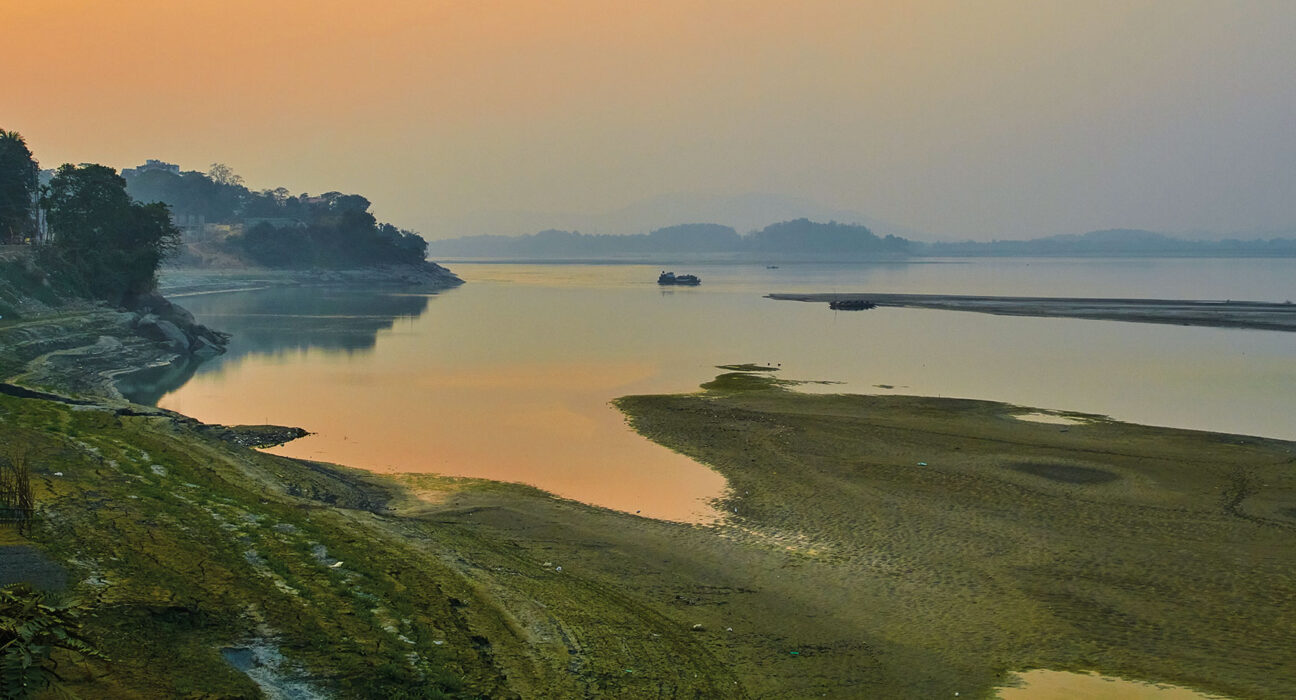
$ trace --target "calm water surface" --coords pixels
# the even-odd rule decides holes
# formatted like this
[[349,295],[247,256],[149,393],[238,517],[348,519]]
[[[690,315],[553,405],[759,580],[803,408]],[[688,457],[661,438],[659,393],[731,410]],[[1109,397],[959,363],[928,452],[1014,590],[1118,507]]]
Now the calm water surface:
[[450,264],[468,284],[436,295],[349,290],[278,289],[187,297],[180,301],[206,324],[235,333],[229,353],[187,372],[129,386],[135,396],[210,422],[296,424],[316,433],[274,452],[385,471],[418,471],[523,482],[591,504],[667,519],[701,521],[716,517],[707,502],[725,488],[718,474],[631,433],[609,400],[625,394],[691,391],[717,373],[714,365],[747,362],[779,364],[784,378],[840,382],[806,387],[807,391],[958,396],[1109,415],[1125,421],[1296,439],[1296,334],[1064,319],[1037,319],[925,310],[881,309],[865,312],[832,312],[823,305],[765,300],[767,292],[881,292],[1282,300],[1296,297],[1292,261],[1226,260],[1049,261],[990,260],[961,263],[862,265],[691,265],[674,269],[703,277],[698,288],[658,288],[656,266]]

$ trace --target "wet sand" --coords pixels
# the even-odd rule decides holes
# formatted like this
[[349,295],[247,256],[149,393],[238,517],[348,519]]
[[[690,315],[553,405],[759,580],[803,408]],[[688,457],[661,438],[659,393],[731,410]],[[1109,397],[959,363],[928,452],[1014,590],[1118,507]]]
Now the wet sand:
[[1073,298],[867,293],[775,294],[766,295],[771,299],[823,303],[834,301],[861,300],[872,302],[879,307],[919,308],[977,312],[1001,315],[1074,318],[1289,331],[1296,331],[1296,304],[1267,302],[1223,300],[1217,301],[1187,300]]

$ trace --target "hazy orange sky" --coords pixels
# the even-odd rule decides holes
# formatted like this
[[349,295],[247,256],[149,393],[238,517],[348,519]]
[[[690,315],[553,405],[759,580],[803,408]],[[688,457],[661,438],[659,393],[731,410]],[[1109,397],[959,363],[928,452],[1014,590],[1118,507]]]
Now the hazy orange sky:
[[204,171],[214,160],[227,163],[255,189],[284,185],[294,192],[340,190],[366,194],[379,217],[437,238],[459,234],[457,223],[479,211],[599,212],[670,192],[783,193],[905,224],[936,237],[1014,237],[1116,227],[1253,231],[1296,228],[1296,3],[1289,0],[1005,1],[582,1],[346,2],[334,0],[0,0],[1,128],[21,131],[45,168],[65,162],[99,162],[121,169],[155,157]]

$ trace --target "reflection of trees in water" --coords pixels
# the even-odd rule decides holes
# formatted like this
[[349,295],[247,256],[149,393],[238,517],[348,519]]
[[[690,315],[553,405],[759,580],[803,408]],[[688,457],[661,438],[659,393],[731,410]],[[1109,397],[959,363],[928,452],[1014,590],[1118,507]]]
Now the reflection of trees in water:
[[155,406],[165,394],[181,386],[190,379],[203,361],[199,358],[192,356],[182,356],[170,365],[155,367],[120,376],[116,381],[116,387],[124,397],[136,403]]
[[317,350],[326,352],[361,353],[373,350],[378,332],[392,328],[399,319],[416,319],[426,311],[430,295],[323,288],[300,287],[190,297],[179,300],[201,323],[233,335],[226,353],[206,362],[184,357],[172,365],[134,373],[118,380],[118,389],[128,398],[139,403],[154,404],[164,395],[187,382],[195,373],[212,371],[251,354],[276,356],[299,351]]
[[378,332],[391,328],[398,319],[415,319],[426,311],[429,296],[420,294],[404,294],[322,288],[280,288],[247,293],[211,295],[184,299],[184,304],[202,323],[233,335],[225,360],[252,354],[280,355],[287,352],[313,349],[349,352],[369,351],[373,348]]

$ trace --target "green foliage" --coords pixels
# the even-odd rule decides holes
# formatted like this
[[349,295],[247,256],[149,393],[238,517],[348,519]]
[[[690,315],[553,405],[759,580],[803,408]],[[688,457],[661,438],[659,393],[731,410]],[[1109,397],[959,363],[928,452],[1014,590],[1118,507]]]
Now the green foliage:
[[[309,204],[305,210],[306,220],[296,224],[262,221],[251,227],[244,234],[229,238],[227,245],[234,251],[257,265],[280,268],[308,267],[343,268],[382,264],[414,264],[425,260],[427,243],[421,236],[386,223],[380,224],[366,211],[369,201],[357,195],[339,195],[331,199],[325,194],[326,204]],[[300,199],[290,198],[289,202],[301,207]]]
[[167,207],[163,203],[141,204],[132,201],[125,188],[125,181],[112,169],[101,165],[85,164],[80,166],[64,165],[59,168],[42,200],[53,237],[53,250],[64,272],[73,275],[91,295],[117,304],[155,289],[157,269],[163,258],[178,246],[179,232],[171,222]]
[[34,204],[38,186],[39,168],[20,133],[0,129],[0,242],[20,243],[35,232]]
[[125,178],[127,193],[139,201],[164,203],[180,216],[199,216],[211,223],[244,223],[244,232],[225,241],[226,249],[253,264],[275,268],[342,268],[379,264],[419,263],[425,259],[427,243],[417,234],[385,223],[379,224],[368,210],[372,202],[360,195],[333,191],[314,197],[304,194],[294,196],[284,187],[253,192],[244,186],[242,179],[224,164],[214,163],[206,174],[194,171],[178,173],[157,169],[133,172]]
[[268,222],[261,222],[234,239],[232,245],[238,249],[250,260],[262,266],[277,268],[308,267],[314,261],[303,254],[311,248],[311,239],[304,229],[297,227],[277,228]]
[[106,658],[81,635],[81,620],[91,609],[81,602],[52,600],[46,593],[35,590],[23,583],[0,588],[0,699],[15,700],[31,697],[39,691],[50,687],[58,677],[52,653],[57,649],[71,651],[86,657]]
[[237,220],[248,194],[247,189],[241,185],[241,178],[229,172],[219,172],[220,181],[197,171],[190,171],[177,174],[163,170],[147,170],[140,173],[133,173],[125,177],[127,192],[136,200],[145,203],[162,202],[178,214],[201,216],[212,223],[223,222],[228,223]]

